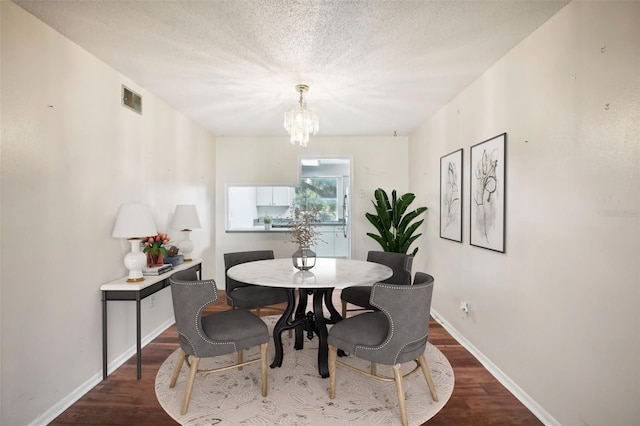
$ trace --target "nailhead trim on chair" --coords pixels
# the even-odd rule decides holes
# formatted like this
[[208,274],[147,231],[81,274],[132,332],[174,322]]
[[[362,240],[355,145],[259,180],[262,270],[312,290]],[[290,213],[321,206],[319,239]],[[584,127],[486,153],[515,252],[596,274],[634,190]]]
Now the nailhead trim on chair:
[[[395,330],[395,326],[391,317],[387,311],[378,305],[372,303],[372,305],[379,309],[383,312],[388,319],[390,323],[391,327],[391,331],[389,334],[387,339],[381,344],[375,347],[366,347],[359,345],[356,346],[354,353],[356,356],[359,349],[369,351],[373,351],[377,350],[386,346],[392,338],[394,334]],[[371,300],[373,300],[375,293],[377,287],[383,288],[387,288],[391,289],[395,291],[406,290],[412,290],[415,288],[411,286],[390,286],[382,284],[379,284],[373,287],[371,296]],[[423,336],[411,342],[409,342],[401,348],[396,354],[394,358],[394,364],[396,364],[398,358],[401,353],[403,348],[411,344],[419,341],[424,339],[428,337],[428,333]]]
[[[210,344],[215,345],[229,345],[229,342],[214,342],[210,340],[205,336],[201,332],[201,328],[198,323],[198,321],[201,316],[201,312],[210,304],[214,302],[218,299],[218,295],[214,280],[203,280],[198,282],[182,281],[177,285],[199,286],[207,284],[213,286],[215,298],[205,302],[197,311],[194,320],[198,334],[202,340]],[[191,347],[195,357],[199,357],[195,348],[193,344],[185,337]],[[237,348],[234,342],[233,345],[234,352],[237,352]]]
[[196,357],[198,356],[195,347],[191,341],[188,337],[181,333],[179,333],[179,336],[183,337],[189,345],[192,351]]

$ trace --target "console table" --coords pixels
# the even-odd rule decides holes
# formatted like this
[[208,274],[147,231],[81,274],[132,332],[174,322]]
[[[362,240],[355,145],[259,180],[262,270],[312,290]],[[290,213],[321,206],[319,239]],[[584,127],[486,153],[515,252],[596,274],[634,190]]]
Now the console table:
[[174,273],[194,268],[201,279],[201,269],[202,259],[193,260],[174,267],[171,271],[157,276],[145,276],[143,281],[131,283],[127,282],[127,277],[123,277],[100,286],[102,293],[102,323],[103,345],[103,380],[107,378],[108,373],[107,342],[107,301],[136,301],[136,331],[137,365],[137,380],[141,380],[141,310],[140,301],[145,298],[171,285],[169,279]]

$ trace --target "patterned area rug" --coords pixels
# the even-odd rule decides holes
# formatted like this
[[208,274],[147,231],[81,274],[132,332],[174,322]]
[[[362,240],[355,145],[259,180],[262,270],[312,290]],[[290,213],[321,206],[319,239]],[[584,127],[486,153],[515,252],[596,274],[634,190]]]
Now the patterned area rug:
[[[312,341],[305,338],[303,350],[293,350],[293,339],[283,334],[284,358],[282,368],[268,369],[268,397],[262,397],[260,391],[260,363],[245,366],[242,371],[236,369],[196,377],[188,411],[184,416],[180,415],[188,371],[184,364],[175,388],[169,389],[169,383],[178,357],[179,349],[166,359],[157,374],[155,386],[157,398],[165,411],[181,425],[197,426],[204,425],[323,425],[327,424],[344,425],[401,425],[395,384],[367,378],[344,368],[337,366],[336,399],[329,399],[329,379],[320,378],[317,369],[317,336]],[[410,425],[420,425],[435,415],[447,402],[453,392],[454,378],[451,366],[445,356],[432,345],[428,343],[425,354],[439,397],[439,402],[432,401],[426,382],[420,371],[405,381],[407,413]],[[236,354],[217,358],[201,360],[200,367],[228,365],[234,362]],[[368,370],[369,363],[349,356],[347,362]],[[392,378],[393,374],[390,367],[378,365],[378,373]],[[271,332],[278,316],[263,317]],[[258,357],[259,349],[245,350],[245,359]],[[272,339],[269,346],[268,363],[272,361],[274,351]],[[402,370],[409,371],[416,364],[408,362]]]

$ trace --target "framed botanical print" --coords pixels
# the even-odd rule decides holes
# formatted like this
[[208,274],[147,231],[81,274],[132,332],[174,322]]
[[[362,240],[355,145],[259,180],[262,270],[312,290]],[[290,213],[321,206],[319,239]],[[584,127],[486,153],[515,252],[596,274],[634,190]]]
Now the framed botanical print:
[[503,133],[471,147],[470,160],[470,245],[475,246],[499,252],[505,253],[505,224],[506,180],[506,148],[507,134]]
[[458,242],[462,242],[462,192],[463,158],[463,150],[459,149],[440,158],[440,238],[447,239]]

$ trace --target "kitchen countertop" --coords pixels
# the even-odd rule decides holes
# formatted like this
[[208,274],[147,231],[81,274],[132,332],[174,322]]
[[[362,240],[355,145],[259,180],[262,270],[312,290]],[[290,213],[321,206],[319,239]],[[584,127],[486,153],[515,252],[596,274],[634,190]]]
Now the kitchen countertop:
[[269,230],[265,230],[263,224],[262,226],[258,226],[251,228],[244,228],[228,229],[224,231],[227,233],[285,233],[289,231],[289,228],[273,228]]
[[[315,226],[343,226],[345,222],[341,221],[325,221],[323,222],[317,222],[316,221]],[[280,229],[283,228],[288,229],[286,228],[291,228],[291,224],[272,224],[272,228],[276,228]]]
[[[272,228],[269,230],[264,230],[264,224],[260,224],[252,227],[243,228],[227,229],[224,231],[227,233],[246,233],[250,232],[255,233],[283,233],[290,232],[291,226],[283,224],[272,224]],[[325,222],[317,222],[315,226],[334,226],[336,227],[345,225],[343,221],[327,221]]]

